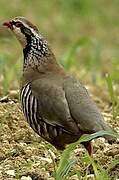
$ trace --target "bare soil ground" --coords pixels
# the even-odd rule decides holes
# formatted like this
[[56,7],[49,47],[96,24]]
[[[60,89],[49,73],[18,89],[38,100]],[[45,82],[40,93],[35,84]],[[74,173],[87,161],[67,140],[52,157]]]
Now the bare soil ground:
[[[45,180],[49,179],[51,180],[55,178],[53,178],[54,166],[50,154],[51,152],[55,158],[56,164],[59,160],[62,152],[59,152],[53,147],[38,136],[33,131],[25,121],[24,117],[21,110],[18,100],[13,98],[7,102],[1,102],[0,105],[0,180],[5,180],[24,179],[23,176],[27,177],[27,180],[31,178],[31,179],[36,180]],[[111,145],[107,144],[102,138],[93,141],[94,147],[94,156],[95,162],[98,162],[106,171],[108,168],[108,172],[110,175],[110,179],[119,179],[119,141]],[[74,156],[78,159],[77,163],[74,168],[81,172],[82,178],[87,172],[87,175],[94,173],[91,167],[87,167],[86,163],[83,161],[86,155],[86,151],[80,144],[74,152]],[[106,121],[111,124],[113,128],[118,131],[119,129],[119,116],[116,120],[112,120],[111,107],[108,102],[104,102],[96,98],[96,102],[102,111]],[[77,179],[76,176],[71,175],[73,176],[69,179]],[[113,162],[111,161],[118,162],[110,166],[110,165]],[[50,153],[49,153],[48,149],[50,149]],[[91,176],[88,178],[91,179]]]

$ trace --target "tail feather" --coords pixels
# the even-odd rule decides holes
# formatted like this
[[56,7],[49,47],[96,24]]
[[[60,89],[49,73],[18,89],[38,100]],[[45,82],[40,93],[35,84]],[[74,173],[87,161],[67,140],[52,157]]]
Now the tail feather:
[[[116,143],[117,138],[113,136],[109,135],[104,135],[104,137],[108,142],[110,144],[114,143],[115,141]],[[104,130],[109,132],[112,133],[118,133],[116,131],[111,128],[111,127],[106,124],[105,123]]]
[[105,135],[104,138],[109,142],[107,143],[112,144],[116,142],[117,138],[113,136]]
[[[117,138],[113,136],[109,135],[105,135],[104,137],[108,142],[110,144],[114,144],[112,143],[116,142]],[[111,129],[106,130],[108,129],[105,130],[108,131],[111,133],[118,133],[116,131],[109,127]]]

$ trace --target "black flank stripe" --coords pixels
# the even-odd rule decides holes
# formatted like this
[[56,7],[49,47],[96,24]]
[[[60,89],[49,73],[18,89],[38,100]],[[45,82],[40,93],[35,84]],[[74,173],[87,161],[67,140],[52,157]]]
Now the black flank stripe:
[[[30,93],[29,84],[26,89],[26,92],[24,94],[24,99],[23,103],[24,105],[24,109],[28,123],[30,124],[29,117],[29,112],[28,105],[28,101]],[[27,88],[28,88],[28,89],[27,90]]]
[[[28,83],[23,89],[22,91],[23,91],[21,95],[22,102],[22,106],[25,117],[27,118],[27,114],[26,103],[26,99],[29,92],[29,89],[27,89],[29,85]],[[26,92],[27,90],[27,94]]]
[[35,132],[36,130],[36,128],[35,128],[33,116],[34,112],[33,106],[34,106],[33,102],[34,100],[34,96],[33,98],[32,94],[30,94],[30,117],[29,118],[31,122],[31,126],[34,130]]
[[44,129],[44,124],[41,120],[40,123],[40,125],[41,129],[40,127],[41,133],[41,135],[44,135],[45,134]]
[[36,111],[35,107],[36,109],[35,104],[35,97],[33,97],[32,112],[32,120],[34,124],[36,130],[38,131],[38,123],[36,123],[36,119],[33,117],[36,116]]
[[[25,91],[26,87],[27,86],[24,86],[21,91],[20,96],[20,98],[22,106],[23,106],[23,101]],[[24,108],[25,107],[23,107],[23,108]]]
[[27,111],[27,118],[29,119],[29,123],[32,128],[33,128],[31,116],[31,112],[32,113],[30,108],[31,104],[30,100],[31,94],[31,92],[29,88],[29,93],[28,93],[26,101]]

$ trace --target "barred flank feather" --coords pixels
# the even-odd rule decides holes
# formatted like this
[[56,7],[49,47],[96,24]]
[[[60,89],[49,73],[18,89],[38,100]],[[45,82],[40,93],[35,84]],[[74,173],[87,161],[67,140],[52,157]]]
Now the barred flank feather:
[[42,137],[45,138],[49,139],[50,141],[54,139],[57,136],[63,133],[66,130],[63,130],[63,128],[54,125],[54,126],[45,122],[43,119],[43,117],[39,117],[38,108],[38,101],[35,97],[35,96],[32,95],[32,92],[30,87],[30,83],[28,83],[23,87],[22,87],[21,91],[20,96],[22,107],[23,112],[27,120],[27,121],[33,130]]
[[26,84],[22,89],[21,91],[21,95],[19,96],[21,96],[21,100],[23,112],[27,120],[27,121],[34,130],[35,131],[37,131],[38,130],[37,125],[38,123],[36,119],[37,111],[37,102],[36,98],[32,95],[32,93],[30,89],[30,84]]

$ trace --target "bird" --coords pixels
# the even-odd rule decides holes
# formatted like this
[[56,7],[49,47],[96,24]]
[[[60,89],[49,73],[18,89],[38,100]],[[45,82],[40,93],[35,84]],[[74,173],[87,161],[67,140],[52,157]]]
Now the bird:
[[[28,123],[33,130],[45,140],[60,150],[64,150],[68,144],[75,142],[84,134],[91,134],[102,130],[106,131],[115,132],[105,121],[101,113],[96,104],[90,96],[86,88],[74,77],[70,75],[64,69],[56,59],[54,54],[51,49],[47,41],[39,31],[37,27],[24,17],[16,17],[3,23],[4,26],[11,30],[18,40],[22,46],[24,59],[23,64],[23,69],[21,82],[20,95],[22,109],[25,117]],[[93,154],[93,148],[92,141],[82,142],[82,143],[87,150],[90,156]],[[104,137],[109,143],[113,142],[115,138],[109,135],[105,135]]]

